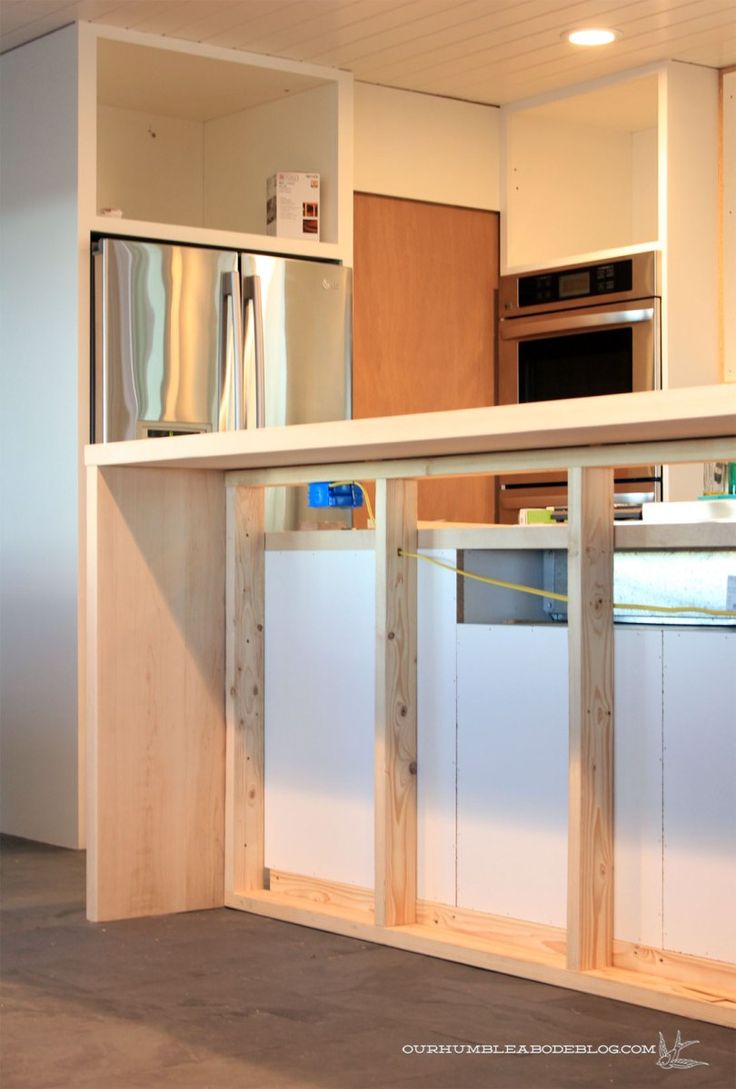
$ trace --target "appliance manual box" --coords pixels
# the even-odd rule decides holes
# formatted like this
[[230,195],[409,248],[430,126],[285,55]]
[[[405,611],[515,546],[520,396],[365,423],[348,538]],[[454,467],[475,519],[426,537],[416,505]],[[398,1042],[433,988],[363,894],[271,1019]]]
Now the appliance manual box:
[[267,178],[267,218],[266,235],[293,238],[309,238],[319,241],[319,221],[320,175],[311,173],[279,172]]

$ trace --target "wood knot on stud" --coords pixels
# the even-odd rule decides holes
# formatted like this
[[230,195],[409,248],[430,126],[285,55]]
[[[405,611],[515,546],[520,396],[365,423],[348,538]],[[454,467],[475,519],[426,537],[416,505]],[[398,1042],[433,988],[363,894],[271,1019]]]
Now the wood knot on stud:
[[417,775],[417,761],[412,761],[409,766],[409,771],[411,775]]

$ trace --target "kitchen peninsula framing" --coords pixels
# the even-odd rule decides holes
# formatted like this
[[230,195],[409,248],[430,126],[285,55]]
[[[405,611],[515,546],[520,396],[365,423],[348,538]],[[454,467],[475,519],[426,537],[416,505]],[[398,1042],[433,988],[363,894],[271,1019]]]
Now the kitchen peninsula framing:
[[[612,561],[615,538],[638,536],[642,547],[682,546],[682,539],[736,548],[734,525],[682,527],[612,525],[612,465],[736,459],[736,387],[725,385],[574,401],[477,409],[404,417],[88,446],[87,688],[89,808],[88,915],[94,921],[228,905],[259,914],[722,1024],[736,1024],[735,968],[722,963],[613,940],[613,672]],[[416,706],[416,563],[400,554],[454,539],[459,547],[528,547],[531,538],[568,548],[570,729],[567,930],[418,899],[416,888],[417,711]],[[376,576],[375,885],[369,889],[266,869],[264,857],[264,701],[265,577],[264,488],[327,479],[376,480],[376,532],[328,533],[332,546],[374,548]],[[567,469],[570,482],[570,526],[422,530],[416,520],[416,479],[493,473],[539,468]],[[319,534],[307,533],[307,546],[319,547]]]

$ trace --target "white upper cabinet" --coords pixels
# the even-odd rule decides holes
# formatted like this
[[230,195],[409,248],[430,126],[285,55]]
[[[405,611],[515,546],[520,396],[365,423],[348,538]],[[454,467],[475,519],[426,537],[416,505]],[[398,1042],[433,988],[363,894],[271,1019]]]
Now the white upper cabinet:
[[[501,270],[505,272],[607,258],[635,250],[656,249],[661,255],[662,385],[671,388],[717,383],[729,373],[723,358],[719,301],[721,296],[719,208],[718,155],[719,83],[717,70],[691,64],[668,62],[502,108],[501,233]],[[665,495],[671,499],[688,499],[702,487],[702,469],[697,465],[670,467],[665,471]]]
[[[94,110],[82,108],[82,144],[88,156],[83,168],[95,174],[95,193],[89,210],[92,229],[216,245],[244,247],[281,253],[342,259],[350,264],[352,227],[352,78],[351,74],[238,51],[200,46],[158,37],[86,25],[80,26],[80,100],[94,103]],[[320,240],[275,238],[266,234],[266,178],[280,170],[320,174]],[[123,215],[105,215],[106,209],[114,209]]]
[[659,155],[658,151],[659,77],[656,72],[561,97],[507,106],[503,112],[505,161],[504,174],[506,225],[504,266],[510,268],[559,264],[600,252],[657,245],[659,238]]

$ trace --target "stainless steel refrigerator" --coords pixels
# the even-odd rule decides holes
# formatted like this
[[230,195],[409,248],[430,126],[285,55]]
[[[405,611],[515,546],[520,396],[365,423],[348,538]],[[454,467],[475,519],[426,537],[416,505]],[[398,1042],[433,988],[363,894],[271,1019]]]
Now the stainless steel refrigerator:
[[[187,433],[336,420],[351,416],[352,271],[329,263],[106,237],[97,243],[94,260],[95,318],[93,441],[104,442]],[[344,510],[308,510],[305,489],[268,489],[267,528],[295,528],[327,522],[346,523]]]

